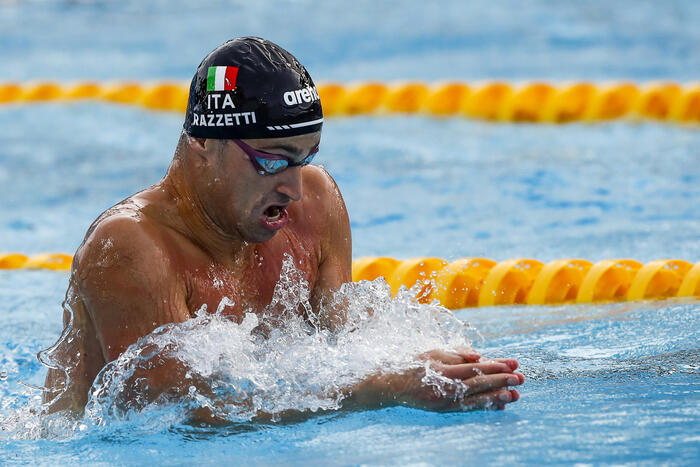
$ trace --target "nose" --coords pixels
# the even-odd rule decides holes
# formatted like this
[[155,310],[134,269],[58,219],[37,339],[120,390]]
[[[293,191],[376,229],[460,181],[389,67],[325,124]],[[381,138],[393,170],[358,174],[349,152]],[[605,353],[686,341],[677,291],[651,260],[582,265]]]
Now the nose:
[[297,201],[301,200],[303,194],[302,189],[302,178],[301,167],[291,167],[277,175],[281,177],[276,188],[278,192],[288,197],[293,201]]

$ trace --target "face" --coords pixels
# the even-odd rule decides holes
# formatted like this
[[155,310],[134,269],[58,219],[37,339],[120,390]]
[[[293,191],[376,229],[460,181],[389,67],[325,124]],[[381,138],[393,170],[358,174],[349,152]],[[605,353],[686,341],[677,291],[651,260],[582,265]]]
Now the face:
[[[302,175],[303,167],[291,166],[285,170],[271,175],[261,175],[244,150],[232,141],[214,140],[205,140],[206,150],[209,154],[209,169],[205,176],[208,181],[201,191],[208,214],[220,228],[226,232],[240,236],[243,240],[257,243],[267,241],[288,223],[287,206],[302,199]],[[320,132],[283,138],[242,140],[246,145],[255,150],[287,157],[293,162],[300,162],[315,150],[320,140]]]

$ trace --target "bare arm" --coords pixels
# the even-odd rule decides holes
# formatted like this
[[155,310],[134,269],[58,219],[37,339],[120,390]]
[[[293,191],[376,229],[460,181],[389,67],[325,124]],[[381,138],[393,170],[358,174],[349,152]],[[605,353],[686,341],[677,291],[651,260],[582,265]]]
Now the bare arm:
[[[48,410],[52,412],[69,409],[80,413],[88,400],[88,393],[96,376],[105,365],[116,358],[130,345],[162,324],[183,321],[190,317],[185,303],[185,292],[174,276],[159,238],[149,233],[149,222],[117,215],[96,223],[75,255],[71,280],[64,304],[64,331],[56,344],[40,354],[40,359],[49,366],[45,384],[44,401],[49,403]],[[164,378],[153,372],[154,386],[169,384]]]
[[57,342],[49,348],[39,353],[38,357],[41,362],[48,367],[43,396],[43,400],[49,413],[65,410],[80,412],[86,403],[89,390],[96,376],[105,364],[101,348],[95,336],[95,332],[91,321],[80,298],[76,293],[72,278],[63,305],[63,331]]
[[[90,326],[85,326],[80,340],[94,342],[95,353],[99,353],[99,366],[92,369],[89,381],[80,388],[82,404],[72,410],[81,410],[87,401],[87,392],[95,377],[103,366],[116,359],[129,347],[161,325],[183,322],[190,317],[186,302],[186,290],[183,282],[177,275],[159,231],[150,221],[129,216],[116,216],[103,221],[94,228],[76,254],[72,282],[76,298],[80,303],[80,318]],[[179,362],[167,360],[162,367],[153,366],[152,371],[134,376],[145,378],[150,393],[147,397],[152,399],[162,392],[175,389],[179,383],[178,376],[183,372]],[[130,391],[123,395],[126,399]]]
[[321,241],[321,250],[318,277],[311,298],[312,307],[320,319],[322,326],[335,331],[345,323],[345,310],[341,303],[333,307],[328,306],[333,293],[339,289],[343,284],[351,281],[352,253],[352,244],[350,223],[346,207],[341,194],[334,180],[325,170],[320,169],[314,180],[314,189],[317,193],[318,202],[321,206],[318,211],[323,222],[318,228],[317,234]]
[[163,242],[157,235],[157,230],[145,221],[138,221],[131,218],[119,218],[108,221],[94,232],[91,239],[83,246],[84,253],[80,255],[79,266],[75,274],[77,285],[93,325],[106,363],[116,359],[127,347],[163,324],[183,322],[190,317],[186,302],[186,292],[184,284],[177,276]]

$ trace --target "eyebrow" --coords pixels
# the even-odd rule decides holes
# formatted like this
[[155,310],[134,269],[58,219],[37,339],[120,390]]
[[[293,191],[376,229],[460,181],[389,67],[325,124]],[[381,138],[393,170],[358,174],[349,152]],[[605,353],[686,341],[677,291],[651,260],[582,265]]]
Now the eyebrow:
[[292,145],[288,145],[283,143],[281,144],[275,144],[271,147],[274,149],[281,149],[290,153],[294,154],[298,154],[299,150],[300,149]]
[[[271,149],[281,149],[296,156],[299,152],[299,148],[295,146],[283,143],[275,144],[270,148],[257,149],[262,152],[267,152]],[[317,143],[308,154],[303,157],[308,157],[308,155],[312,153],[318,149],[319,145]]]

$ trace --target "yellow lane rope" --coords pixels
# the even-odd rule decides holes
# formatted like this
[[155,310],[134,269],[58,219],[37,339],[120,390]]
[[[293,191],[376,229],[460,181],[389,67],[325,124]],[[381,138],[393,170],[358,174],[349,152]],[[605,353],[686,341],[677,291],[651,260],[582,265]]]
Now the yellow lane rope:
[[[511,83],[500,81],[473,83],[455,81],[434,83],[412,82],[364,82],[351,84],[323,83],[318,86],[325,116],[338,116],[404,114],[420,114],[444,117],[455,116],[505,122],[526,122],[563,123],[575,121],[602,121],[623,118],[634,120],[644,119],[696,125],[700,123],[700,83],[659,82],[640,84],[629,82],[607,83],[579,82],[554,84],[545,82]],[[104,83],[98,82],[63,83],[48,81],[26,83],[0,82],[0,106],[11,104],[19,105],[49,101],[68,102],[87,99],[139,106],[150,110],[184,112],[188,96],[188,83],[168,81],[151,83],[125,82]]]
[[[548,304],[623,301],[677,297],[700,297],[700,262],[693,264],[683,260],[673,259],[656,260],[645,264],[629,259],[609,259],[593,263],[580,259],[562,259],[545,263],[532,259],[514,259],[498,262],[485,258],[463,258],[449,263],[439,258],[422,257],[402,260],[386,257],[365,257],[354,261],[352,267],[353,281],[368,280],[384,277],[395,295],[402,286],[414,289],[419,302],[426,303],[436,300],[449,309],[459,309],[468,307],[516,304]],[[29,257],[18,253],[0,254],[0,269],[46,269],[67,271],[71,269],[72,256],[64,254],[46,253]]]

